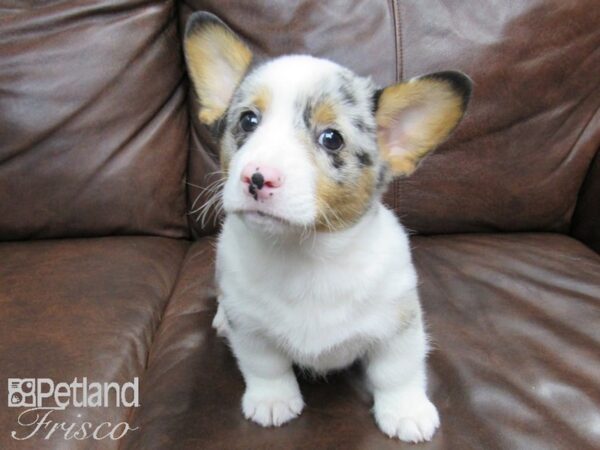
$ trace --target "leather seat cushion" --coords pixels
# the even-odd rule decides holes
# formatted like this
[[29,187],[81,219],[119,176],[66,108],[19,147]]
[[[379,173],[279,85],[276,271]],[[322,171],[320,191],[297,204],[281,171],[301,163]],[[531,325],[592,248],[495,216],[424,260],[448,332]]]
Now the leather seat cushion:
[[[413,238],[414,257],[421,279],[421,295],[433,348],[429,362],[429,390],[442,416],[442,428],[430,443],[419,448],[597,448],[600,444],[599,424],[600,384],[600,257],[575,240],[558,234],[462,235]],[[142,385],[141,407],[133,412],[131,424],[146,432],[128,434],[122,448],[240,448],[335,448],[396,449],[402,446],[379,433],[370,414],[371,400],[362,383],[359,366],[329,377],[328,381],[303,379],[301,386],[307,406],[300,418],[278,429],[264,429],[243,419],[239,405],[244,383],[226,343],[216,336],[210,324],[216,307],[212,268],[207,262],[213,259],[212,241],[203,240],[192,245],[152,349]]]
[[[56,382],[72,382],[76,376],[80,382],[84,376],[90,381],[123,383],[142,376],[146,365],[149,349],[176,279],[189,242],[155,237],[112,237],[104,238],[0,243],[0,371],[2,375],[0,397],[7,399],[7,378],[49,378]],[[18,443],[11,439],[11,430],[18,430],[19,436],[25,436],[31,429],[17,426],[17,415],[26,408],[5,408],[0,408],[0,448],[58,448],[75,447],[90,448],[94,443],[91,438],[86,441],[66,440],[57,432],[48,440],[43,440],[44,433],[38,432],[37,437]],[[77,422],[88,420],[96,424],[106,421],[115,424],[126,419],[130,412],[128,408],[68,408],[50,416],[54,421]],[[103,448],[116,448],[119,442],[106,438],[100,442]]]

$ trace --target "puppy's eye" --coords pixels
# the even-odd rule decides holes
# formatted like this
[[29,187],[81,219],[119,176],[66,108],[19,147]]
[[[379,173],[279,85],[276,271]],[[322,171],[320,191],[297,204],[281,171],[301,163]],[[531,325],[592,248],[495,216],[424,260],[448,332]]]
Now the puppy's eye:
[[325,129],[319,136],[318,140],[319,144],[328,150],[333,151],[339,150],[343,146],[344,142],[342,136],[338,131],[331,129]]
[[250,111],[246,111],[241,115],[240,120],[240,125],[243,130],[247,132],[251,132],[255,130],[258,126],[259,122],[259,118],[254,112]]

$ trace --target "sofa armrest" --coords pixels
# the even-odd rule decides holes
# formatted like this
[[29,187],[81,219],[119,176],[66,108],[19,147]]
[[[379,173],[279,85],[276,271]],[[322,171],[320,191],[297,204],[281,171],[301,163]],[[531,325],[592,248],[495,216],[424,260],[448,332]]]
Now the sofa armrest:
[[586,244],[600,254],[600,148],[596,153],[580,190],[572,222],[570,234]]

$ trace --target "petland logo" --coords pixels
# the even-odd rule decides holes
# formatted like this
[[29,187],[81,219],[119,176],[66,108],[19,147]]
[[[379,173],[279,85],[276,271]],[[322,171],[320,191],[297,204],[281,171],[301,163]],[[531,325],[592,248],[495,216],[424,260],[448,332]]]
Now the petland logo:
[[[37,435],[47,440],[54,435],[61,433],[66,440],[83,440],[88,439],[101,440],[107,438],[117,441],[130,431],[139,429],[130,427],[127,422],[103,422],[96,425],[88,421],[62,422],[54,421],[52,415],[57,411],[63,411],[69,406],[80,408],[139,407],[139,380],[136,376],[133,381],[121,384],[113,382],[109,383],[89,382],[85,376],[80,381],[76,376],[71,383],[63,382],[56,383],[50,378],[8,378],[8,407],[28,408],[19,414],[16,422],[24,428],[23,432],[13,430],[11,434],[12,438],[18,440],[25,440]],[[77,418],[81,418],[83,414],[76,414]]]

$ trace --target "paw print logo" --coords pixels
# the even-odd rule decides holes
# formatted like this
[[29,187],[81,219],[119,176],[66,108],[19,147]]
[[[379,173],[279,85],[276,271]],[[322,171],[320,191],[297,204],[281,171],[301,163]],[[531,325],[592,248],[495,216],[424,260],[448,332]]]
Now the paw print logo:
[[36,407],[35,384],[35,379],[29,378],[24,379],[18,378],[8,378],[8,407]]

